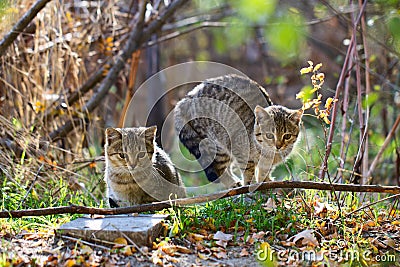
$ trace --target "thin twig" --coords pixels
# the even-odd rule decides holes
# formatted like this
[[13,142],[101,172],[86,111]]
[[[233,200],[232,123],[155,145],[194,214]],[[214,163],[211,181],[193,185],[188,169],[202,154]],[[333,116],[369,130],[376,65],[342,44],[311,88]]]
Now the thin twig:
[[30,187],[29,188],[26,192],[26,193],[21,201],[19,205],[19,208],[21,208],[21,207],[24,203],[27,197],[31,192],[34,186],[35,185],[40,173],[42,168],[43,168],[44,164],[43,162],[39,167],[34,179],[31,183]]
[[22,17],[14,26],[11,30],[0,42],[0,56],[3,56],[6,50],[16,39],[19,35],[28,25],[36,16],[46,5],[47,3],[51,1],[52,0],[38,0]]
[[117,227],[115,225],[111,224],[111,226],[117,230],[122,236],[134,246],[136,250],[138,250],[141,254],[149,259],[151,258],[146,254],[146,253],[142,251],[138,245],[128,236]]
[[65,239],[69,239],[69,240],[77,242],[91,246],[97,247],[101,249],[108,250],[110,250],[110,248],[100,245],[86,241],[82,240],[83,239],[73,237],[71,236],[61,235],[60,237]]
[[120,114],[119,122],[118,123],[118,127],[121,128],[124,126],[124,122],[125,116],[129,106],[131,100],[134,94],[134,86],[136,82],[137,71],[138,69],[140,58],[141,52],[140,48],[132,54],[131,63],[130,69],[128,86],[127,91],[125,97],[125,102],[122,110]]
[[[349,102],[349,93],[350,83],[346,81],[344,88],[343,98],[342,109],[342,121],[341,136],[340,159],[339,167],[334,180],[336,182],[342,183],[343,182],[343,178],[342,169],[344,168],[348,150],[348,145],[351,141],[351,135],[353,127],[354,121],[350,119],[351,126],[349,130],[349,133],[346,133],[347,125],[347,121]],[[352,64],[352,60],[350,57],[349,63],[350,65]],[[346,136],[347,135],[350,137],[346,138]],[[347,146],[346,143],[346,139],[347,141]],[[336,178],[339,176],[339,179]]]
[[18,218],[26,216],[40,216],[69,213],[72,214],[87,214],[110,215],[145,212],[148,211],[156,211],[171,207],[172,206],[181,206],[197,204],[248,193],[250,192],[261,191],[269,189],[284,188],[292,188],[327,190],[355,192],[373,192],[399,194],[400,192],[400,187],[396,186],[365,185],[345,184],[335,184],[315,182],[291,181],[277,181],[273,182],[265,182],[231,189],[215,193],[186,198],[158,202],[114,209],[108,208],[105,209],[82,206],[67,206],[36,209],[24,210],[2,211],[0,213],[0,218]]
[[398,126],[399,126],[400,122],[400,116],[399,114],[392,128],[386,138],[378,153],[371,164],[368,172],[367,177],[370,178],[383,153],[389,144],[395,133]]
[[[369,149],[368,142],[369,144],[368,131],[369,113],[370,113],[368,101],[368,96],[371,91],[370,78],[369,71],[370,71],[368,43],[366,37],[366,15],[365,12],[361,18],[361,34],[363,45],[364,51],[365,73],[365,90],[367,103],[365,113],[365,142],[363,159],[362,166],[362,172],[363,176],[361,184],[366,184],[368,178],[367,174],[368,174],[369,153]],[[362,7],[362,0],[359,0],[359,6]],[[368,0],[364,0],[365,2]]]

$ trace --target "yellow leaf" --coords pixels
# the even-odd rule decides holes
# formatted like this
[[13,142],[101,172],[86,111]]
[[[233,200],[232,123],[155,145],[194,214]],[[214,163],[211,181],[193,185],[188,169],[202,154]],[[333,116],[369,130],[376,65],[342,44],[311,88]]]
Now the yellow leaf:
[[111,36],[109,37],[107,37],[105,41],[107,42],[105,43],[112,43],[113,41],[113,37]]
[[327,109],[331,109],[332,107],[332,105],[333,103],[339,101],[336,99],[332,99],[334,98],[330,97],[326,100],[325,107]]
[[317,64],[314,68],[313,71],[314,72],[315,72],[319,70],[322,66],[322,63]]
[[325,76],[324,73],[319,73],[316,77],[320,82],[324,81]]
[[303,108],[301,109],[306,110],[312,107],[313,103],[310,101],[308,101],[303,104]]
[[209,256],[205,254],[198,252],[198,257],[203,260],[208,260]]
[[300,71],[301,75],[306,74],[312,72],[313,69],[311,65],[310,67],[306,67],[301,69]]
[[39,200],[39,198],[37,194],[35,189],[32,189],[31,193],[32,197],[36,200]]
[[121,251],[123,254],[123,255],[128,256],[134,255],[133,254],[133,252],[131,247],[130,246],[126,246],[122,248]]
[[120,245],[128,245],[128,243],[126,239],[122,237],[117,237],[119,238],[116,238],[113,242]]
[[65,15],[66,15],[66,19],[68,23],[72,23],[73,22],[73,18],[72,17],[71,12],[67,11]]
[[44,112],[45,110],[45,105],[39,101],[36,101],[35,106],[34,105],[35,112]]
[[303,98],[305,94],[303,91],[300,92],[296,94],[296,99],[303,99]]
[[81,249],[80,250],[81,254],[84,254],[89,255],[93,253],[93,249],[87,245],[81,245]]
[[64,263],[64,267],[71,267],[76,266],[76,260],[74,259],[69,259]]

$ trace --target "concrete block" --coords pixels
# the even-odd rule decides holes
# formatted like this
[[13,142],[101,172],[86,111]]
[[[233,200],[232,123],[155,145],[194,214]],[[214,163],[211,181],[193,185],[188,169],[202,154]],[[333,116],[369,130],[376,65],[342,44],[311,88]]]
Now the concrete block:
[[61,226],[56,232],[59,235],[66,235],[90,241],[94,241],[103,240],[112,242],[119,237],[123,237],[121,233],[123,233],[139,246],[151,246],[152,242],[161,234],[162,228],[162,223],[169,215],[145,215],[122,215],[102,216],[93,218],[87,217],[83,217],[76,219]]

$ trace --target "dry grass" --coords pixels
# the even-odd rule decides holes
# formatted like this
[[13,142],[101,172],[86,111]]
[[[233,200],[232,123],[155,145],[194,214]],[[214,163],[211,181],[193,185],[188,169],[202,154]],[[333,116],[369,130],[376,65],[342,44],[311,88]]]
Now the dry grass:
[[[126,14],[120,13],[116,1],[95,2],[91,1],[63,1],[51,1],[37,16],[36,18],[18,38],[1,59],[0,76],[0,90],[1,94],[0,105],[2,111],[0,117],[0,141],[2,145],[2,152],[0,156],[0,166],[10,179],[18,173],[26,181],[33,181],[40,166],[44,163],[44,168],[40,173],[37,182],[44,184],[50,179],[58,179],[55,177],[71,177],[69,183],[76,186],[77,178],[81,181],[90,183],[91,178],[79,176],[76,170],[86,168],[72,162],[85,158],[90,158],[100,154],[104,121],[102,120],[104,109],[90,114],[78,114],[85,100],[91,96],[91,92],[74,103],[68,103],[68,97],[79,89],[87,80],[91,73],[95,72],[106,60],[115,54],[114,42],[121,42],[125,33],[120,30],[126,28],[129,21]],[[81,118],[75,123],[80,124],[79,130],[72,131],[67,138],[56,142],[49,142],[49,134],[77,114]],[[3,10],[2,21],[9,21],[11,17],[18,18],[24,14],[34,1],[18,1],[15,6],[11,5]],[[2,36],[10,28],[10,24],[2,24]],[[98,173],[101,169],[101,165],[97,167],[91,165]]]

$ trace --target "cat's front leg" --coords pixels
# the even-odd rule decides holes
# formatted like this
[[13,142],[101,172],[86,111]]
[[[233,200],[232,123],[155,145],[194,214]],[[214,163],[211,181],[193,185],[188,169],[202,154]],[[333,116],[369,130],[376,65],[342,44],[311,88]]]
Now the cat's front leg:
[[274,160],[269,157],[265,156],[261,156],[258,162],[256,170],[256,175],[255,173],[257,183],[259,183],[273,180],[273,179],[270,175],[274,168],[273,161]]
[[248,161],[244,168],[241,168],[243,173],[244,179],[244,185],[249,185],[256,182],[255,177],[255,165],[254,161]]

